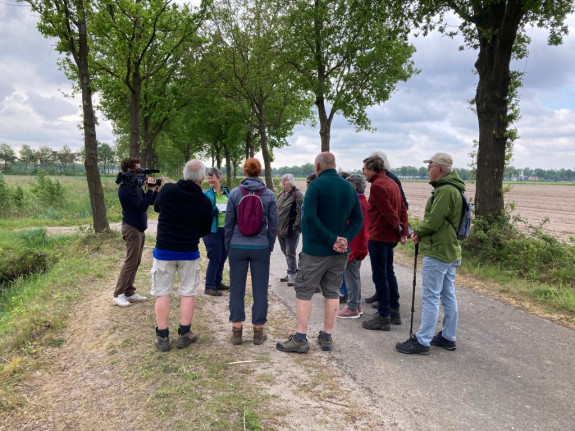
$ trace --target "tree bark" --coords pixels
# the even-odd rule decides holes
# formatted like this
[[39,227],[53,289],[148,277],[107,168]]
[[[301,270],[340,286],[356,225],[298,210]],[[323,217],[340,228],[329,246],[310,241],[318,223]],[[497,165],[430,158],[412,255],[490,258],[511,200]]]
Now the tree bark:
[[318,109],[318,116],[320,123],[320,131],[319,131],[321,142],[321,152],[330,151],[331,122],[331,117],[328,117],[325,106],[325,100],[323,96],[317,96],[315,103]]
[[265,114],[265,105],[261,104],[258,108],[258,118],[259,122],[258,127],[260,138],[260,142],[262,154],[264,160],[265,178],[266,187],[273,191],[274,190],[272,176],[272,170],[271,165],[270,154],[268,145],[267,140],[266,119]]
[[81,17],[79,24],[79,44],[78,69],[82,96],[83,118],[83,124],[85,144],[85,167],[89,193],[93,217],[94,231],[99,234],[110,229],[107,217],[103,190],[98,165],[97,146],[95,122],[95,118],[92,100],[92,95],[91,82],[88,65],[89,54],[88,50],[86,18],[83,0],[79,0],[79,10]]
[[130,157],[140,158],[140,116],[141,94],[141,76],[137,67],[132,74],[130,106],[129,105],[130,112]]
[[[484,20],[477,24],[480,45],[478,58],[475,64],[479,77],[475,100],[479,126],[479,141],[477,159],[477,183],[475,199],[475,215],[483,217],[500,217],[504,212],[503,182],[509,121],[508,116],[508,97],[511,81],[510,65],[512,50],[519,24],[524,13],[520,0],[513,0],[496,7],[491,7]],[[486,34],[491,34],[491,39],[487,38]]]

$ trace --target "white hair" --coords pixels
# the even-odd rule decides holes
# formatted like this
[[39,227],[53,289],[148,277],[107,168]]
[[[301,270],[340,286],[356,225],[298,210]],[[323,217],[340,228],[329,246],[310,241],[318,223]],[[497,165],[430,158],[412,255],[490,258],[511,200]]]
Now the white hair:
[[391,166],[386,154],[382,151],[374,151],[371,156],[376,156],[382,159],[384,163],[384,170],[388,171],[391,170]]
[[206,168],[204,164],[200,161],[196,160],[189,160],[186,164],[183,170],[183,175],[185,180],[189,180],[195,182],[202,182],[205,177]]
[[281,179],[284,180],[284,179],[289,181],[290,184],[293,188],[296,185],[294,176],[291,174],[284,174]]

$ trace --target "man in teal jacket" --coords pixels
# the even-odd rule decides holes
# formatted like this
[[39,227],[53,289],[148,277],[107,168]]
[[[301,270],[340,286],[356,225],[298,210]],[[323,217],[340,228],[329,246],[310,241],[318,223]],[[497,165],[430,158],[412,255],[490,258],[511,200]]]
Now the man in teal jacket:
[[[401,353],[426,355],[430,353],[430,345],[439,346],[449,350],[455,350],[456,329],[458,312],[455,291],[455,281],[456,267],[461,264],[461,250],[456,234],[456,229],[459,225],[462,212],[462,197],[459,191],[465,191],[465,185],[456,171],[452,171],[453,157],[444,153],[437,153],[427,160],[430,183],[434,188],[431,198],[427,202],[423,221],[413,227],[412,240],[419,245],[419,250],[424,256],[422,263],[422,296],[423,308],[420,328],[414,336],[403,343],[397,343],[396,348]],[[440,300],[443,306],[444,314],[442,330],[434,336],[439,310]]]
[[310,350],[306,335],[308,322],[311,314],[311,299],[317,288],[322,290],[324,298],[324,328],[318,336],[318,343],[323,351],[332,351],[332,331],[334,327],[339,306],[339,289],[348,258],[348,245],[358,234],[364,222],[360,202],[352,185],[337,174],[334,155],[328,152],[323,152],[316,157],[314,166],[317,178],[308,185],[301,224],[303,239],[303,247],[295,282],[296,300],[296,334],[289,337],[287,341],[277,343],[276,348],[282,352],[305,353]]

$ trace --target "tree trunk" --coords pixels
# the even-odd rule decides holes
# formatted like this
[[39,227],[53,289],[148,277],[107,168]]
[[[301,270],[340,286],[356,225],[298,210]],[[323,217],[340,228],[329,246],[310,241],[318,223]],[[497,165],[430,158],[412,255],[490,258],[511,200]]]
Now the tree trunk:
[[[475,200],[475,215],[483,217],[500,217],[504,211],[503,184],[508,125],[508,95],[511,81],[510,64],[513,46],[520,21],[524,13],[519,0],[503,3],[498,7],[492,7],[484,22],[478,23],[478,32],[480,43],[478,59],[475,64],[479,77],[475,100],[479,126],[479,141],[477,159],[477,182]],[[486,39],[485,34],[490,34],[492,38]]]
[[225,160],[226,171],[227,183],[227,187],[229,188],[231,184],[232,177],[231,166],[231,153],[228,146],[224,144]]
[[109,224],[107,219],[103,188],[102,187],[98,165],[96,132],[95,123],[95,117],[93,108],[91,82],[88,65],[89,54],[88,49],[86,20],[83,2],[80,0],[81,19],[79,23],[79,46],[78,67],[82,97],[84,138],[85,140],[85,151],[86,157],[84,162],[93,217],[94,230],[97,234],[109,230]]
[[135,69],[132,75],[130,106],[129,105],[130,113],[130,157],[140,158],[140,117],[141,95],[141,79],[139,69],[134,65]]
[[331,115],[328,117],[325,106],[325,100],[323,95],[317,95],[315,103],[318,109],[318,115],[320,123],[320,131],[319,131],[321,142],[321,152],[330,151],[330,144],[331,122],[332,117]]
[[253,127],[250,123],[246,136],[246,159],[254,157],[255,153],[254,137],[253,132]]
[[270,158],[270,154],[267,141],[267,133],[265,125],[265,117],[261,117],[259,127],[260,141],[263,159],[264,160],[265,178],[266,187],[273,191],[274,189],[272,177],[272,171]]

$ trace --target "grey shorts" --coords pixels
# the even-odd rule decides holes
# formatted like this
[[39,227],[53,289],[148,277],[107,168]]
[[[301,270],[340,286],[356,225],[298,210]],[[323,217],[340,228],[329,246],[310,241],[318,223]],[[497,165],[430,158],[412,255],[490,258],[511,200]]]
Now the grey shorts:
[[320,288],[324,297],[328,299],[339,299],[339,289],[342,283],[342,277],[345,270],[348,258],[348,253],[332,256],[314,256],[306,254],[302,252],[300,256],[299,266],[294,286],[296,293],[296,298],[302,300],[310,300],[318,287]]
[[151,288],[150,295],[158,297],[172,294],[173,284],[176,272],[177,272],[179,280],[179,287],[178,292],[180,296],[195,296],[197,293],[197,288],[200,283],[200,274],[199,259],[193,260],[180,260],[176,261],[158,260],[154,258],[152,268],[150,272],[151,276]]

